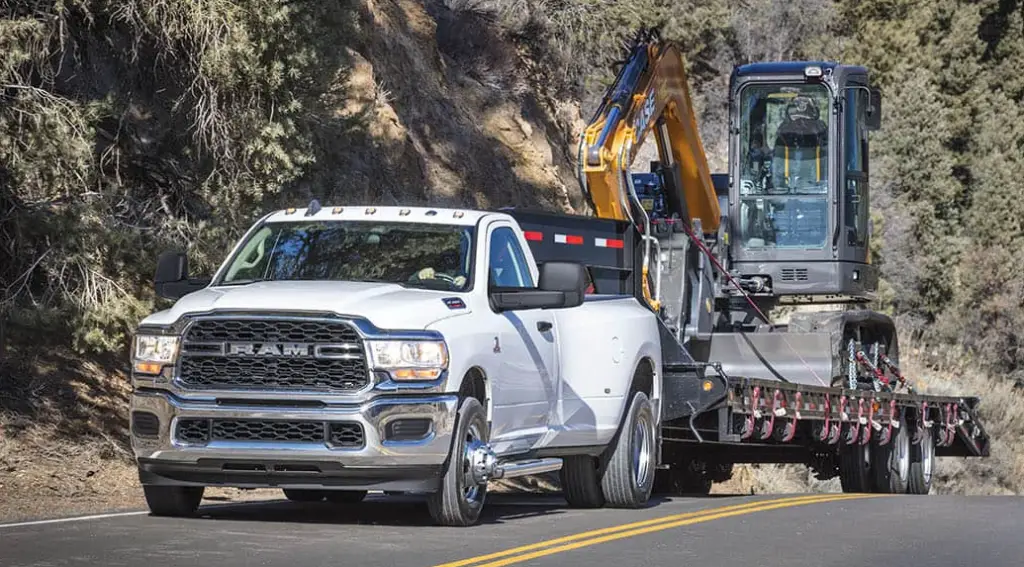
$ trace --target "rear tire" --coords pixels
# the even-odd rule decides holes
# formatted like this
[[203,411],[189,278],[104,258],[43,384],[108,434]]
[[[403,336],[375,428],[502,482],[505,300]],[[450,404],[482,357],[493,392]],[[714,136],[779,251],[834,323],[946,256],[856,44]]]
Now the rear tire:
[[472,397],[463,399],[458,412],[452,448],[439,490],[428,495],[427,502],[428,510],[435,523],[444,526],[470,526],[477,522],[484,506],[487,490],[487,483],[474,484],[471,469],[471,458],[476,447],[489,441],[489,435],[484,408],[478,400]]
[[656,443],[657,435],[653,410],[650,401],[645,393],[638,391],[633,394],[626,419],[617,437],[616,443],[601,481],[602,492],[609,507],[620,508],[639,508],[645,506],[649,499],[653,486],[657,464]]
[[606,502],[602,489],[599,473],[599,458],[584,455],[574,455],[563,458],[563,465],[560,471],[560,481],[564,497],[571,508],[581,508],[590,509],[603,507]]
[[900,427],[895,429],[891,440],[887,445],[875,447],[873,458],[874,464],[875,488],[879,493],[902,494],[907,492],[910,473],[910,439],[905,420],[901,417],[899,423]]
[[856,444],[851,446],[844,445],[840,449],[840,477],[843,493],[872,493],[871,456],[871,445],[862,445]]
[[918,495],[926,495],[930,492],[935,464],[935,441],[933,429],[925,429],[925,433],[919,444],[910,444],[910,462],[907,493]]
[[325,491],[313,489],[283,489],[283,493],[288,500],[295,502],[317,502],[323,500]]
[[144,495],[151,513],[156,516],[187,517],[195,515],[204,494],[205,487],[181,486],[163,486],[143,485]]
[[324,497],[328,502],[336,504],[353,504],[358,503],[364,500],[368,493],[366,490],[329,490],[325,492]]

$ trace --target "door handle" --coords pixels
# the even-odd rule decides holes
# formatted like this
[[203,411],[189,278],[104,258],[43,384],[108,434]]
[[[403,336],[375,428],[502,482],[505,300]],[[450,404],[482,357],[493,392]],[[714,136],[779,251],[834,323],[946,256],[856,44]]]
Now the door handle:
[[545,332],[549,331],[552,327],[552,323],[545,321],[538,321],[537,324],[537,329],[541,332]]

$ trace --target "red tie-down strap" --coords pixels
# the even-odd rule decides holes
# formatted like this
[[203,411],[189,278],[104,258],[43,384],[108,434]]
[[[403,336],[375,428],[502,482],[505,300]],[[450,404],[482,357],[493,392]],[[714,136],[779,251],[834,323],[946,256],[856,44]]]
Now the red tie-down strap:
[[747,419],[746,425],[740,439],[747,439],[754,433],[755,419],[760,413],[758,406],[760,394],[760,386],[755,386],[753,392],[751,409],[750,414]]
[[[874,417],[874,412],[875,404],[873,398],[868,404],[868,417],[866,423],[863,424],[864,434],[859,445],[866,445],[871,440],[872,430],[871,424]],[[858,419],[858,427],[860,427],[860,419]],[[863,398],[861,398],[860,402],[863,402]]]

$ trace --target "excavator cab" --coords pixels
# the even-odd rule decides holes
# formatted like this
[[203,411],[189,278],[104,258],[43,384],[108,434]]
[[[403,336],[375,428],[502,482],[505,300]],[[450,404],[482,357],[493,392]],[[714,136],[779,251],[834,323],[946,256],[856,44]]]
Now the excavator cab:
[[747,292],[756,297],[784,298],[788,301],[860,302],[870,300],[877,287],[877,268],[870,263],[868,132],[880,127],[880,97],[877,90],[869,86],[867,70],[861,67],[820,62],[752,63],[735,68],[730,81],[730,186],[726,214],[731,235],[730,266]]

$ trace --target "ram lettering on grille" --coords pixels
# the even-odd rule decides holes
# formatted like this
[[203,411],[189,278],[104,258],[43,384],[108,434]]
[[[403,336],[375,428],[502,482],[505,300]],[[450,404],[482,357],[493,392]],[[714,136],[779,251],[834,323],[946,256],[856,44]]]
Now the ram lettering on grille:
[[369,378],[362,339],[351,325],[343,321],[236,319],[199,319],[192,324],[184,337],[179,382],[186,388],[216,390],[224,389],[327,392],[359,390],[369,382]]

